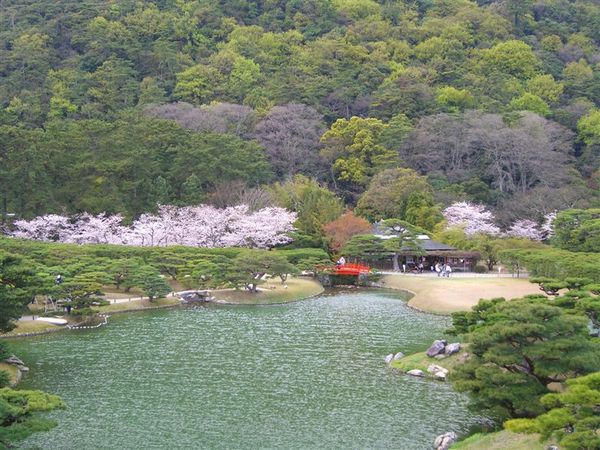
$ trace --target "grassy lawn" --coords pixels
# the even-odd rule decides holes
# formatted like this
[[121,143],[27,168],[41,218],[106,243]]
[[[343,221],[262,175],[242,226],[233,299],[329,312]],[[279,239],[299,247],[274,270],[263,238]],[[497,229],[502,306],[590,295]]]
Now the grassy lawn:
[[224,301],[237,304],[272,304],[292,302],[316,295],[323,291],[322,285],[313,279],[307,278],[291,278],[286,281],[287,288],[286,290],[279,280],[270,280],[266,283],[259,286],[262,290],[255,294],[250,293],[244,290],[227,290],[211,291],[217,301]]
[[451,446],[450,450],[545,450],[551,443],[547,442],[541,443],[537,434],[527,434],[513,433],[506,431],[491,433],[478,433],[471,436],[466,439]]
[[461,363],[461,356],[466,352],[460,351],[460,352],[444,358],[442,359],[431,358],[427,356],[425,352],[418,352],[404,357],[397,361],[393,361],[390,365],[391,367],[399,369],[404,372],[414,369],[419,369],[426,373],[430,364],[435,364],[447,369],[451,372],[455,366]]
[[11,383],[15,383],[17,379],[17,376],[18,370],[15,366],[2,362],[0,362],[0,370],[2,370],[8,373],[10,377],[11,381]]
[[64,328],[64,326],[59,326],[44,322],[27,320],[28,321],[21,321],[17,322],[17,327],[11,331],[0,336],[7,337],[16,336],[20,334],[29,333],[40,333],[48,331],[53,330]]
[[179,298],[164,298],[155,300],[151,302],[147,300],[133,300],[130,302],[126,302],[107,305],[106,306],[92,307],[93,310],[102,313],[110,313],[142,310],[160,307],[175,306],[180,304]]
[[507,278],[464,278],[460,277],[452,278],[424,277],[405,275],[386,275],[382,280],[387,288],[408,290],[416,294],[409,300],[409,305],[424,311],[442,314],[448,314],[458,311],[470,310],[472,306],[476,305],[481,298],[491,299],[497,297],[504,297],[508,299],[517,298],[529,294],[541,292],[536,284],[532,284],[527,279]]

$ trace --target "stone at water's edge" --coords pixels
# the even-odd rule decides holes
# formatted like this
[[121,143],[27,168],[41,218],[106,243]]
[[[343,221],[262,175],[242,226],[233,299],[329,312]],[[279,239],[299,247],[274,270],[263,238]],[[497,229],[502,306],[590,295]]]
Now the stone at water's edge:
[[393,360],[395,361],[399,360],[405,356],[404,353],[400,352],[399,352],[394,355]]
[[457,441],[458,437],[455,432],[447,432],[437,437],[434,442],[434,448],[437,450],[448,450],[451,445]]
[[25,366],[24,362],[14,355],[13,355],[3,361],[6,363],[12,365],[14,365],[19,371],[20,372],[24,373],[25,372],[29,372],[29,367]]
[[445,346],[445,354],[448,355],[448,356],[459,352],[461,348],[461,344],[459,343],[451,343]]
[[427,372],[432,374],[433,377],[438,380],[445,381],[448,373],[448,369],[445,368],[434,364],[432,364],[427,368]]
[[432,357],[444,352],[445,347],[448,341],[444,340],[435,340],[433,343],[426,352],[427,356]]
[[427,369],[427,372],[431,373],[440,372],[447,374],[449,370],[441,366],[434,364],[430,364]]
[[407,371],[406,374],[409,375],[417,377],[424,377],[424,372],[418,369],[414,369]]
[[8,364],[15,365],[20,365],[24,366],[25,365],[24,362],[14,355],[13,355],[8,358],[4,361]]
[[385,358],[385,362],[388,364],[393,360],[394,356],[394,354],[388,354]]

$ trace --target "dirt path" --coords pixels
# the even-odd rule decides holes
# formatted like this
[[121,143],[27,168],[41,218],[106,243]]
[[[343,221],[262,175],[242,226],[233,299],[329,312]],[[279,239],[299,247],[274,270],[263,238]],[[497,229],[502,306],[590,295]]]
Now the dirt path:
[[408,275],[387,275],[382,279],[385,287],[396,289],[404,289],[412,292],[416,295],[409,301],[409,305],[421,310],[435,313],[448,314],[458,311],[470,310],[482,297],[487,299],[502,297],[509,299],[521,297],[528,294],[540,293],[539,287],[525,279],[509,278],[469,278],[465,277],[447,278],[413,276]]

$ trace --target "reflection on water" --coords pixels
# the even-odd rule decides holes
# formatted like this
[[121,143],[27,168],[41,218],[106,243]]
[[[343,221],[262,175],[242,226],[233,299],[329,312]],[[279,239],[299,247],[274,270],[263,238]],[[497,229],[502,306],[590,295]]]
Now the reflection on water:
[[410,352],[423,349],[449,325],[449,318],[419,313],[407,307],[397,296],[384,292],[355,292],[330,295],[293,304],[256,307],[208,305],[195,308],[157,311],[111,317],[109,325],[101,329],[49,335],[11,343],[12,349],[33,368],[22,387],[44,389],[62,396],[69,409],[52,413],[60,425],[50,432],[38,434],[26,441],[25,448],[73,449],[314,448],[374,448],[429,449],[436,435],[451,430],[464,433],[479,419],[466,409],[466,397],[452,391],[449,384],[407,377],[388,369],[382,360],[386,354],[397,351]]

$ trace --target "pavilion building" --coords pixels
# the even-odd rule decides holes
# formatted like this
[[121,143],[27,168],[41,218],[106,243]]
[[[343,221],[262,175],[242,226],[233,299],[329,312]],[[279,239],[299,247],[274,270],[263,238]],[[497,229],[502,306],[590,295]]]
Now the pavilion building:
[[[423,262],[423,271],[430,271],[434,269],[436,263],[444,264],[446,263],[450,265],[453,271],[466,272],[472,272],[480,257],[479,252],[460,250],[451,246],[431,239],[428,235],[423,234],[417,236],[413,242],[417,245],[409,245],[403,246],[397,254],[400,268],[404,265],[407,271],[412,271],[417,269],[420,262]],[[380,270],[393,270],[393,262],[394,254],[390,252],[386,252],[379,255],[374,255],[373,261],[369,261],[372,266]],[[394,238],[397,235],[382,232],[376,223],[373,232],[374,235],[383,240]]]

